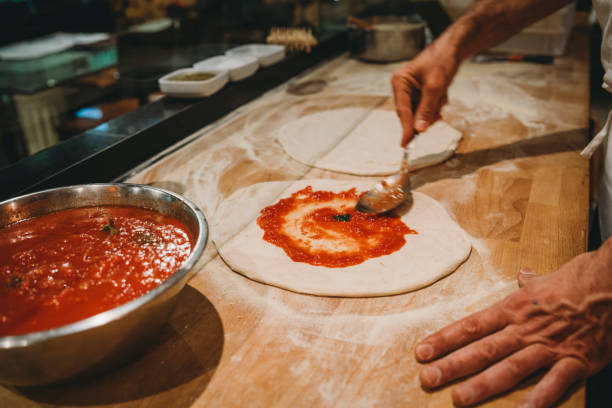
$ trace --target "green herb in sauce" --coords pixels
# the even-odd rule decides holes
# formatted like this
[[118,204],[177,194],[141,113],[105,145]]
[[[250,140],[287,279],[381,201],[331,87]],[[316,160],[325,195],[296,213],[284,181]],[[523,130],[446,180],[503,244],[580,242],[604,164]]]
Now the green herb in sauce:
[[113,236],[119,232],[115,226],[113,218],[107,217],[107,222],[101,230],[109,233],[109,236]]
[[193,73],[181,73],[168,78],[168,80],[173,81],[202,81],[210,79],[216,75],[210,73],[204,72],[195,72]]
[[350,221],[351,217],[350,214],[346,213],[348,214],[338,214],[333,216],[334,219],[338,221],[346,222]]
[[20,285],[22,281],[22,278],[16,275],[11,275],[9,278],[8,283],[9,287],[15,288],[16,287]]

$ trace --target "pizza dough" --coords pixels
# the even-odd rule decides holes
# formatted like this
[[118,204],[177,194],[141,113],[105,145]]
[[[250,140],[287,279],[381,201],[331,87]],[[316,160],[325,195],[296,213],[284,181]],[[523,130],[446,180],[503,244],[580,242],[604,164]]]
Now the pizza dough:
[[448,215],[436,201],[421,193],[414,192],[414,206],[401,217],[405,224],[419,233],[406,235],[406,245],[392,254],[369,259],[359,265],[337,268],[330,268],[292,261],[282,249],[263,240],[263,230],[255,223],[261,209],[310,185],[313,189],[338,192],[355,187],[360,191],[365,191],[373,185],[373,181],[351,181],[315,179],[292,182],[279,182],[259,183],[237,191],[221,204],[213,219],[212,232],[213,239],[221,257],[233,270],[257,281],[297,292],[325,296],[361,297],[391,295],[418,289],[428,285],[454,271],[470,255],[471,245],[467,235]]
[[[395,112],[386,110],[375,110],[366,115],[363,109],[351,108],[321,112],[305,116],[280,128],[277,137],[285,152],[293,158],[303,163],[322,169],[363,176],[377,176],[393,174],[399,170],[403,153],[399,143],[402,132],[400,123]],[[409,145],[409,163],[412,170],[443,162],[453,154],[462,136],[461,132],[442,121],[437,121],[427,131],[415,136]]]
[[302,117],[281,127],[278,132],[278,140],[289,155],[300,162],[310,165],[314,164],[317,160],[328,153],[368,115],[369,110],[362,108],[346,108],[319,112]]

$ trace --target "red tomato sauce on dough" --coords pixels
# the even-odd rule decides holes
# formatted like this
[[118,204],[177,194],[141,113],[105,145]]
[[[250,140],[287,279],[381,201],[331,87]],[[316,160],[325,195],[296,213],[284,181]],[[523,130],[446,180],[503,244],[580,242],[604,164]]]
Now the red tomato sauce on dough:
[[113,308],[150,291],[172,275],[191,254],[192,240],[185,225],[176,219],[158,212],[131,206],[101,206],[69,209],[47,214],[10,225],[0,230],[0,336],[23,334],[62,326]]
[[[311,185],[272,205],[262,210],[257,222],[264,232],[263,239],[283,249],[293,261],[328,267],[345,267],[359,264],[369,259],[390,254],[400,249],[406,243],[405,234],[418,234],[404,224],[401,218],[391,213],[381,214],[358,213],[354,208],[361,195],[353,189],[336,193],[328,191],[313,191]],[[292,223],[289,219],[292,213],[315,203],[323,204],[301,216],[298,236],[287,233],[287,225]],[[331,247],[347,242],[351,244],[345,249],[313,248],[312,240],[324,241],[330,239]],[[334,200],[351,203],[340,209],[333,205]],[[326,206],[327,201],[330,205]]]

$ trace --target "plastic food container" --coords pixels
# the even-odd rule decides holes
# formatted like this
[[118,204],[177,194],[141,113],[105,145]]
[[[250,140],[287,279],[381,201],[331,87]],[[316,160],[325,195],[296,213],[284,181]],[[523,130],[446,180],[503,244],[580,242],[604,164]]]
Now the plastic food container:
[[229,74],[229,79],[232,81],[239,81],[252,75],[256,72],[259,66],[258,58],[247,55],[220,55],[195,63],[193,67],[196,69],[207,70],[228,70]]
[[[227,70],[211,69],[206,70],[191,68],[184,68],[172,72],[160,78],[158,82],[161,91],[170,96],[177,97],[194,98],[210,96],[220,90],[229,80],[229,74]],[[186,79],[177,79],[177,76],[197,74],[204,74],[207,73],[214,75],[209,78],[200,80]]]
[[117,54],[116,37],[103,34],[75,34],[57,33],[49,36],[0,48],[0,88],[9,91],[21,93],[30,93],[54,86],[63,81],[69,80],[81,75],[85,75],[117,64]]
[[526,28],[516,35],[495,47],[491,48],[491,51],[495,52],[518,53],[522,54],[539,55],[562,56],[564,54],[568,40],[572,30],[575,11],[575,3],[572,3],[545,18]]
[[257,58],[260,66],[265,67],[275,64],[285,58],[285,48],[283,45],[267,44],[247,44],[233,48],[226,51],[226,55],[230,55],[249,56]]

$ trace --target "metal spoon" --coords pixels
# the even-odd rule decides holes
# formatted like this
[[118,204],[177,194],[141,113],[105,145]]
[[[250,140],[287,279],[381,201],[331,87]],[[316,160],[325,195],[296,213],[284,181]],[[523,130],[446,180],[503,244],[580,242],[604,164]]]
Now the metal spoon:
[[409,147],[405,147],[399,172],[382,180],[371,189],[362,195],[356,206],[356,210],[361,212],[378,213],[382,213],[393,209],[404,203],[411,204],[413,199],[411,191],[411,186],[409,174],[408,157],[408,151]]
[[365,30],[370,30],[373,28],[372,24],[371,24],[365,20],[353,16],[349,16],[347,19],[348,23],[358,27]]

